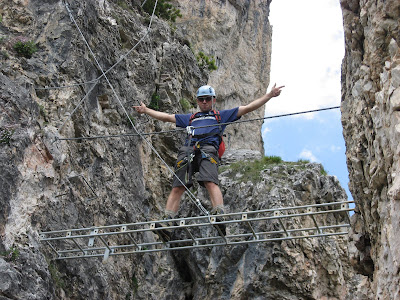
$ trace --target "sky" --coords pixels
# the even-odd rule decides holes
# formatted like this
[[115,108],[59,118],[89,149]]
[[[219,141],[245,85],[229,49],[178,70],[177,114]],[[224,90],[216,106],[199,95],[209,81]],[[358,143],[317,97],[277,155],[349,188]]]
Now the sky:
[[[270,22],[273,27],[272,42],[271,75],[270,90],[274,83],[285,86],[280,96],[271,100],[266,105],[265,116],[269,116],[339,106],[341,98],[341,63],[344,56],[344,42],[342,18],[339,0],[273,0],[271,4],[270,17]],[[328,174],[336,176],[345,190],[350,200],[352,200],[348,187],[348,173],[346,164],[345,147],[342,131],[340,109],[335,109],[326,111],[295,116],[278,118],[265,121],[262,127],[262,134],[264,142],[265,155],[276,155],[287,161],[296,161],[300,159],[321,163]]]

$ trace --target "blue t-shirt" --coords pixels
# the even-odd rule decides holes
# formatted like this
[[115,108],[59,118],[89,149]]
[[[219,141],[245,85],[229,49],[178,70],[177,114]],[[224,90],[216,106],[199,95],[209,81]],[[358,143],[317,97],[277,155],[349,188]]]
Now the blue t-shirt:
[[[200,142],[200,144],[210,144],[218,148],[219,146],[219,134],[225,131],[226,125],[219,126],[215,126],[202,128],[194,128],[194,135],[191,140],[191,145],[197,142]],[[199,112],[193,120],[191,124],[194,127],[211,125],[219,123],[212,112]],[[238,107],[232,109],[224,110],[219,111],[221,119],[220,123],[226,123],[235,121],[241,118],[237,117]],[[185,128],[189,126],[190,118],[193,114],[175,114],[176,122],[176,126]],[[212,132],[216,134],[205,137],[199,138],[195,137],[197,136],[204,135]],[[185,143],[186,147],[188,144],[188,138]]]

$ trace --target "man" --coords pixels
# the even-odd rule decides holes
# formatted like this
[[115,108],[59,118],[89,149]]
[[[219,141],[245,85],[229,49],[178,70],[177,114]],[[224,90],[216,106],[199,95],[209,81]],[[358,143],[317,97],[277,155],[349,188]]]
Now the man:
[[[236,121],[242,116],[261,107],[272,98],[280,95],[281,89],[285,86],[276,87],[276,83],[272,88],[270,92],[246,105],[227,110],[217,112],[213,110],[216,100],[215,90],[210,86],[206,85],[199,88],[196,95],[198,104],[200,111],[194,115],[190,114],[170,114],[154,110],[147,107],[142,102],[140,106],[133,106],[139,114],[145,113],[151,117],[161,121],[175,123],[177,127],[181,127],[194,126],[194,130],[180,150],[175,168],[176,173],[180,180],[174,177],[172,190],[168,198],[165,209],[165,217],[169,219],[175,218],[179,208],[180,200],[185,190],[182,181],[189,188],[192,184],[192,177],[193,173],[198,172],[197,181],[207,189],[213,207],[212,214],[224,214],[223,199],[218,180],[218,149],[221,141],[221,137],[226,125],[222,125],[218,126],[219,123],[226,123]],[[209,127],[195,128],[214,124],[214,127]],[[224,225],[221,229],[225,235]]]

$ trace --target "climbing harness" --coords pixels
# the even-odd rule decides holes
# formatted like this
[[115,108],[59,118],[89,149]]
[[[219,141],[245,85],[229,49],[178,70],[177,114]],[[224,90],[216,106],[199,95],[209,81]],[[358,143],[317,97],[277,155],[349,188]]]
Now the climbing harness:
[[[198,171],[199,167],[198,163],[194,164],[194,159],[199,156],[201,156],[201,160],[205,159],[209,160],[212,164],[218,165],[218,161],[211,155],[202,149],[202,146],[208,144],[205,141],[208,137],[215,136],[219,137],[218,145],[219,143],[218,152],[218,158],[221,158],[225,150],[225,146],[224,142],[222,138],[223,130],[222,126],[219,126],[219,132],[210,132],[205,134],[197,135],[195,133],[195,129],[192,125],[193,120],[200,118],[210,118],[216,119],[219,125],[221,122],[221,117],[219,111],[212,110],[207,113],[198,112],[191,115],[189,120],[189,124],[186,128],[188,136],[187,145],[186,156],[177,162],[175,172],[185,167],[186,168],[185,177],[185,182],[187,183],[191,181],[191,177],[194,173]],[[192,140],[194,137],[196,140],[192,146]],[[209,144],[211,146],[213,144]]]
[[[220,112],[215,110],[210,110],[207,115],[200,112],[199,112],[192,114],[189,121],[189,127],[192,129],[190,133],[190,138],[195,137],[198,141],[213,136],[218,135],[219,137],[218,157],[221,158],[224,153],[226,148],[223,139],[223,130],[221,124],[221,119]],[[205,134],[200,135],[196,135],[195,136],[193,127],[191,125],[194,119],[201,118],[206,118],[211,116],[216,119],[218,123],[219,131],[218,133],[214,132],[210,132]]]

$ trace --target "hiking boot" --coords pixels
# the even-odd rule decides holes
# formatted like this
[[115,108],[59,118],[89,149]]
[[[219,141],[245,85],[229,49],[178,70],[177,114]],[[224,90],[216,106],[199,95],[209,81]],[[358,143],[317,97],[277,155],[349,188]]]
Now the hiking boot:
[[[155,230],[154,233],[158,235],[164,243],[170,242],[172,238],[172,231],[174,230],[168,229],[165,229],[161,230]],[[155,223],[155,228],[160,228],[174,226],[176,225],[175,222],[169,221],[171,222]],[[172,219],[172,217],[168,216],[165,218],[163,219],[167,220]]]
[[[221,231],[224,236],[226,235],[226,225],[224,224],[214,224],[214,227],[219,231],[217,232]],[[224,210],[220,207],[218,207],[213,209],[213,214],[219,214],[217,215],[224,214],[225,214]],[[217,217],[216,218],[216,223],[223,222],[225,221],[225,218],[223,216],[219,216]]]

